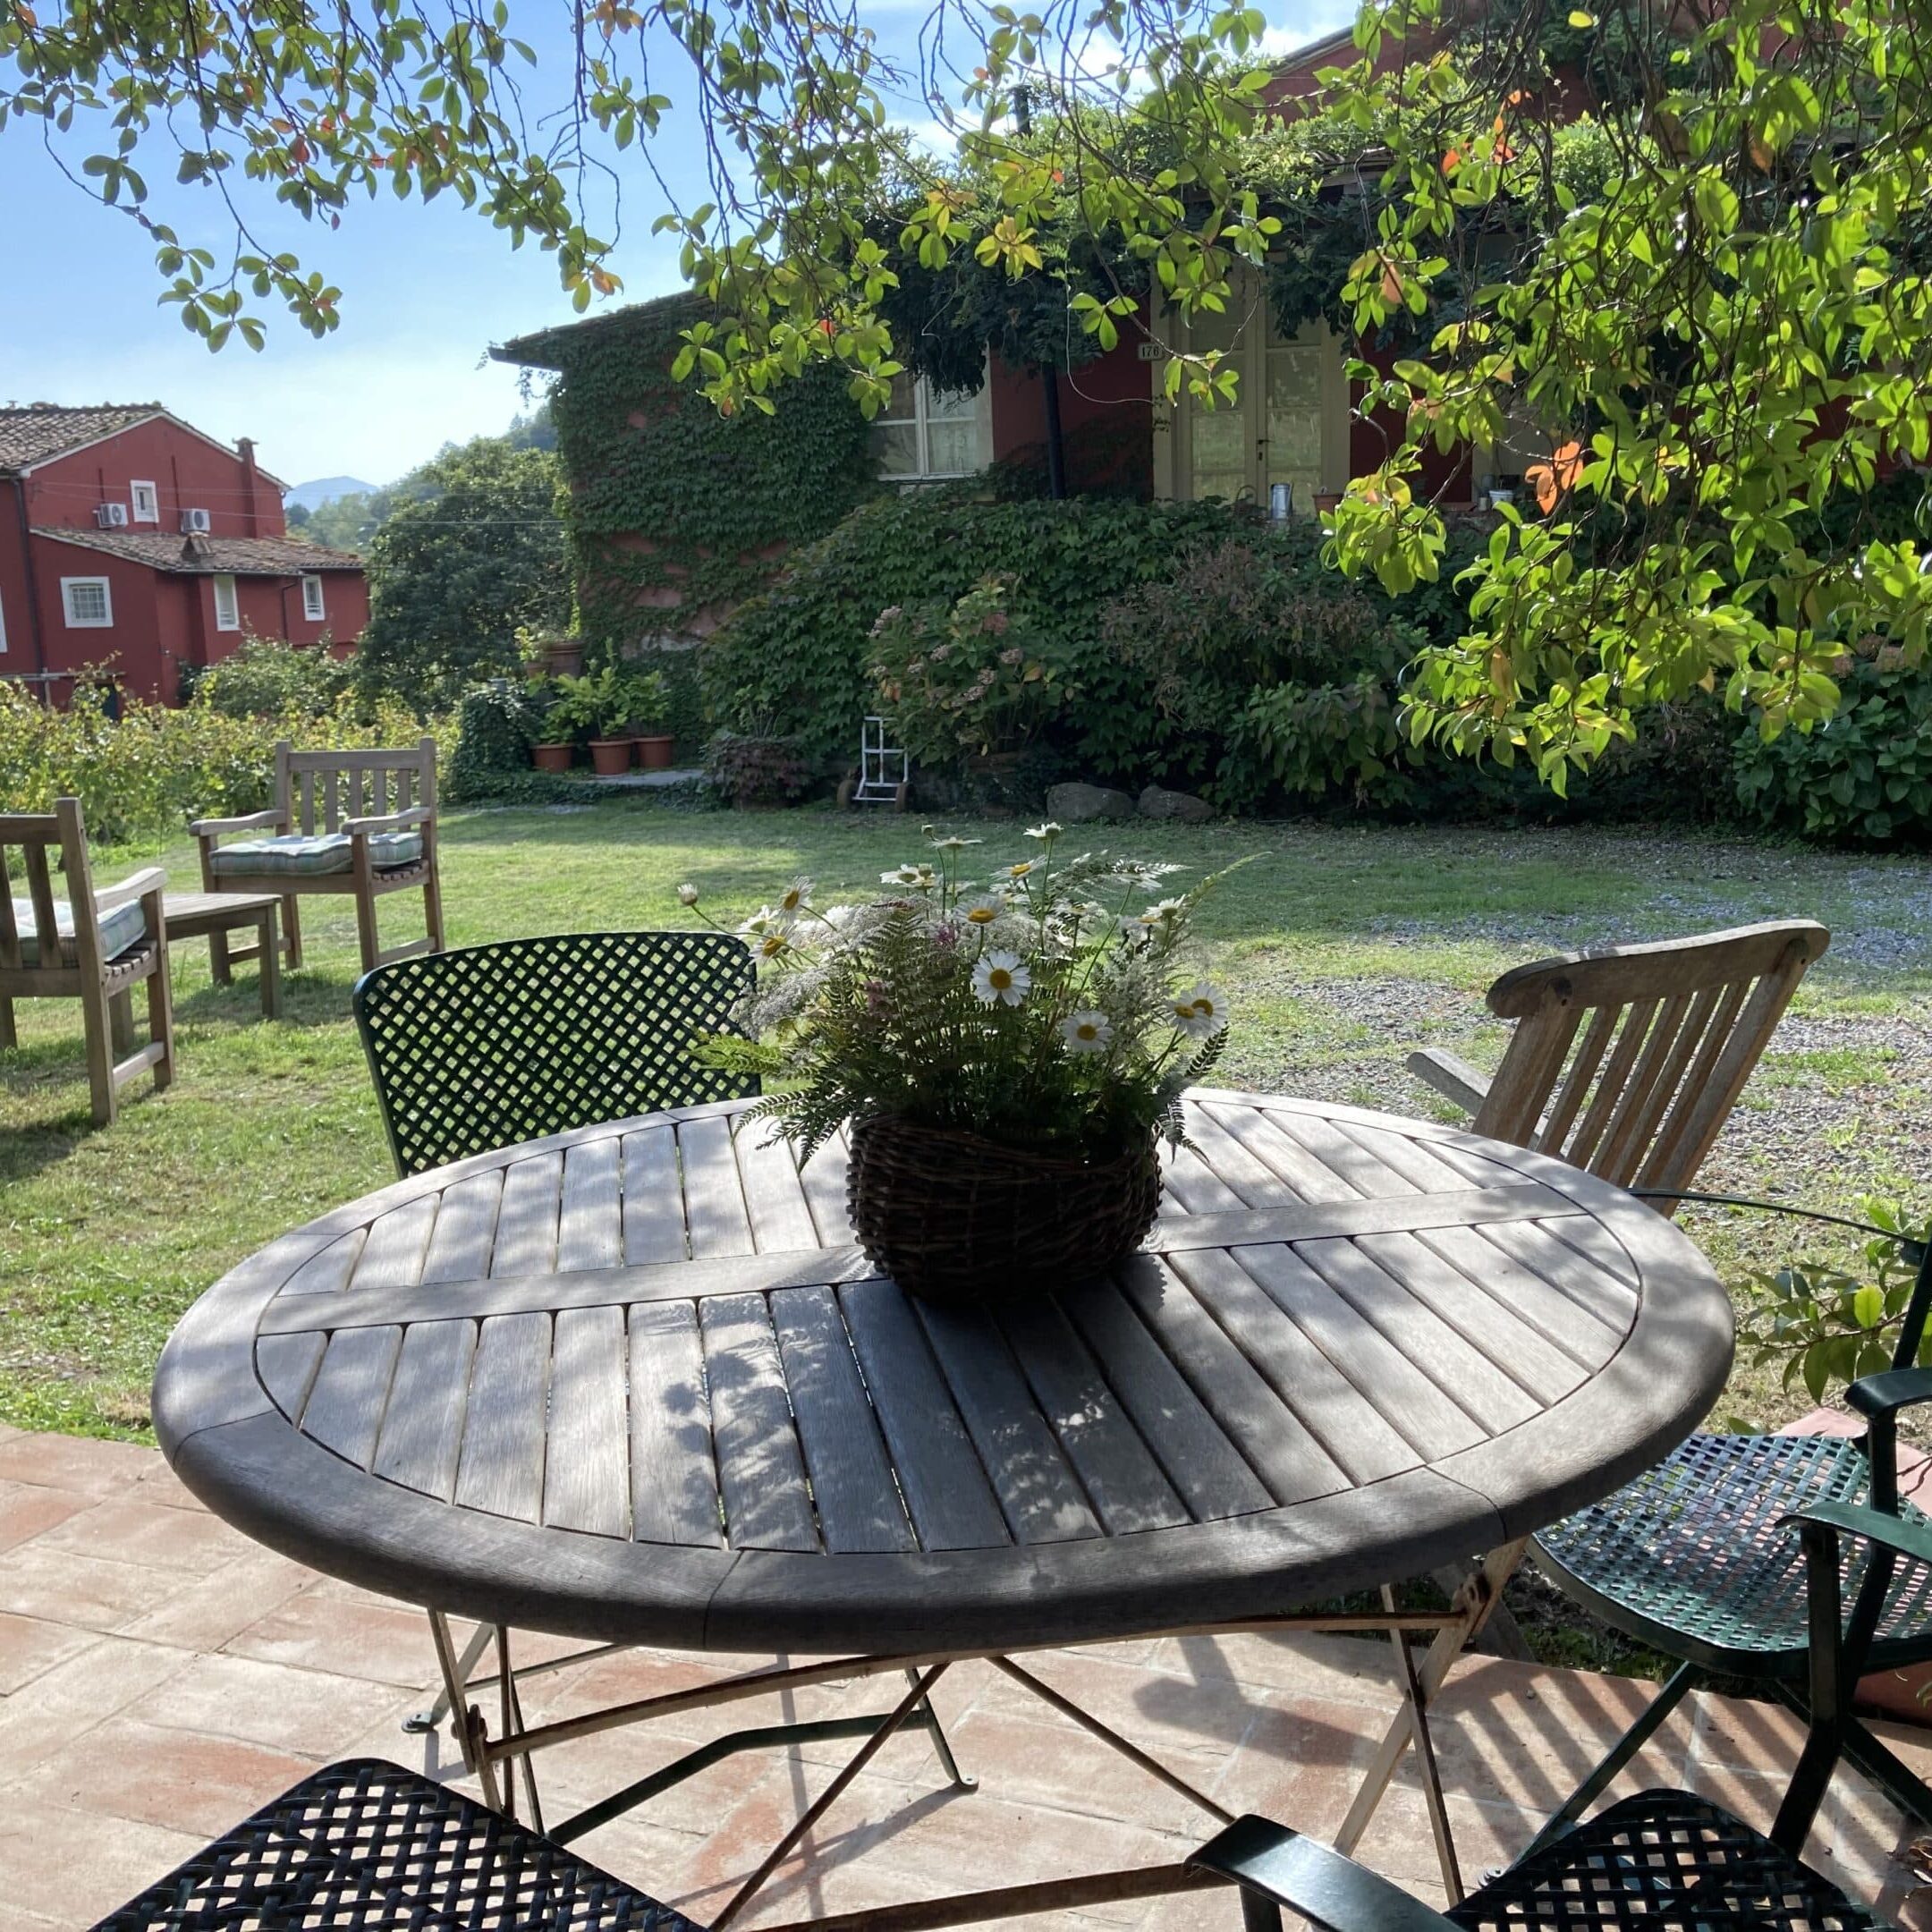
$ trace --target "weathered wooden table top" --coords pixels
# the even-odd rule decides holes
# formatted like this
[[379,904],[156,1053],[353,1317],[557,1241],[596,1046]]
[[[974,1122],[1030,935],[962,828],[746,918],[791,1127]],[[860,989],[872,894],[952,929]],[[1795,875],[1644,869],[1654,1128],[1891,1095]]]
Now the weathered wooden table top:
[[1563,1164],[1449,1129],[1352,1109],[1229,1092],[1199,1093],[1147,1251],[1114,1275],[989,1314],[944,1311],[907,1298],[850,1243],[842,1148],[829,1147],[801,1174],[771,1128],[733,1102],[580,1131],[411,1178],[309,1223],[243,1264],[202,1297],[172,1338],[156,1378],[155,1424],[177,1471],[216,1512],[299,1560],[428,1606],[528,1627],[713,1649],[997,1649],[1243,1620],[1409,1575],[1524,1534],[1613,1489],[1691,1429],[1722,1385],[1733,1354],[1728,1298],[1684,1235],[1627,1195]]

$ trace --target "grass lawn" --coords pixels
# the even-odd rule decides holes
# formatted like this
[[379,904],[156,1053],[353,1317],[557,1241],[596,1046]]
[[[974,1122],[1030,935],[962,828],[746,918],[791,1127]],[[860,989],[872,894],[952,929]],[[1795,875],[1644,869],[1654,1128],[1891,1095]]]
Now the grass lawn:
[[[1214,971],[1236,1003],[1225,1082],[1338,1098],[1418,1114],[1436,1109],[1402,1066],[1412,1046],[1441,1043],[1493,1066],[1504,1037],[1479,1004],[1482,988],[1504,966],[1581,943],[1675,936],[1775,916],[1815,915],[1835,933],[1705,1174],[1709,1186],[1838,1206],[1871,1189],[1932,1204],[1932,859],[1850,857],[1674,833],[1291,826],[1107,828],[1107,843],[1201,869],[1258,854],[1209,903],[1203,920]],[[310,963],[287,981],[284,1021],[261,1024],[252,970],[216,989],[202,943],[180,947],[174,964],[181,1066],[174,1089],[158,1100],[140,1085],[112,1130],[89,1126],[78,1010],[71,1002],[21,1002],[21,1051],[0,1056],[0,1416],[19,1426],[141,1436],[154,1358],[181,1310],[232,1264],[280,1232],[390,1177],[348,1004],[357,955],[348,901],[309,901],[303,913]],[[883,815],[680,813],[641,803],[560,811],[471,812],[447,820],[443,871],[453,945],[562,929],[676,925],[676,885],[694,881],[716,915],[745,913],[803,871],[831,897],[866,891],[884,867],[920,854],[917,825]],[[1790,1239],[1707,1212],[1686,1223],[1732,1275]],[[1802,1409],[1767,1373],[1740,1368],[1725,1411],[1769,1422]],[[952,827],[987,835],[988,858],[1021,844],[1011,823]],[[418,902],[385,901],[386,929],[400,936]],[[161,854],[178,884],[196,878],[186,846]],[[102,855],[96,877],[117,878],[135,855]]]

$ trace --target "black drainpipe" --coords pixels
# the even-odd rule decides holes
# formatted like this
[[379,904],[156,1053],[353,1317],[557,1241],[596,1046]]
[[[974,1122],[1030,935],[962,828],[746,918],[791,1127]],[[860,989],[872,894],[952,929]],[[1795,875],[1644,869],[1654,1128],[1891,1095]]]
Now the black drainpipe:
[[[15,494],[23,569],[28,591],[29,623],[36,661],[35,670],[44,674],[47,668],[42,628],[42,620],[34,555],[32,549],[24,479],[17,476],[13,479]],[[51,688],[42,677],[41,694],[43,703],[51,705]]]

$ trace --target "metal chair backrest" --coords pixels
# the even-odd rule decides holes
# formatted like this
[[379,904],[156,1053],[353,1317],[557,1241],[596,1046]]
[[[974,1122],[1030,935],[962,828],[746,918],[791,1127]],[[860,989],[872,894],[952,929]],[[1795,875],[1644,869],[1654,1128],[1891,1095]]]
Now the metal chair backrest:
[[689,1052],[694,1035],[733,1029],[732,1010],[756,982],[752,954],[735,936],[710,932],[569,934],[505,941],[410,959],[373,969],[355,984],[352,1004],[396,1168],[403,1175],[532,1139],[665,1108],[746,1097],[758,1092],[757,1079],[700,1065]]
[[[52,813],[0,815],[0,970],[54,974],[80,968],[97,975],[102,962],[97,906],[92,884],[80,802],[72,797],[57,799]],[[19,851],[36,942],[35,964],[27,966],[13,904],[15,878],[7,863],[9,848]],[[55,919],[56,898],[64,898],[72,916],[72,936],[57,936]],[[49,853],[57,853],[64,876],[64,891],[56,896],[50,872]]]
[[411,747],[297,751],[288,740],[277,744],[275,755],[276,804],[290,832],[309,836],[337,832],[344,820],[366,817],[380,817],[418,807],[433,810],[436,804],[436,741],[427,736]]
[[1519,1024],[1472,1124],[1475,1131],[1556,1156],[1617,1184],[1664,1191],[1690,1187],[1805,970],[1827,947],[1830,934],[1815,921],[1765,923],[1690,939],[1586,951],[1516,968],[1499,978],[1487,992],[1491,1011]]

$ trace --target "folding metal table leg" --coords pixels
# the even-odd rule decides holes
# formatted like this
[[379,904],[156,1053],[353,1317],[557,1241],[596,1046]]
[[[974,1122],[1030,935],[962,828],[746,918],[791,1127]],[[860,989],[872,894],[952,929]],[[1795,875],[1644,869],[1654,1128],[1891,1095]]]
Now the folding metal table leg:
[[1348,1814],[1334,1842],[1336,1851],[1352,1853],[1375,1814],[1404,1751],[1415,1740],[1418,1725],[1427,1727],[1428,1706],[1446,1678],[1449,1668],[1482,1626],[1521,1561],[1528,1542],[1525,1538],[1491,1550],[1459,1591],[1454,1607],[1460,1614],[1439,1631],[1415,1673],[1415,1690],[1412,1703],[1406,1682],[1403,1687],[1403,1709],[1396,1715],[1372,1758]]

